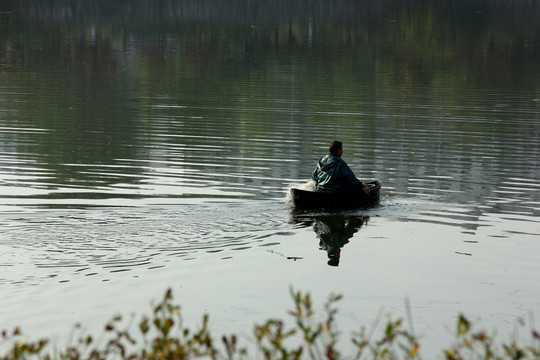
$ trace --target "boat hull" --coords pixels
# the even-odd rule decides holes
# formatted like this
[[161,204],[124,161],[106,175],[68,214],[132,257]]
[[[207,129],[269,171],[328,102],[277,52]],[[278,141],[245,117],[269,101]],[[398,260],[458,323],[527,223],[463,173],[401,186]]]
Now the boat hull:
[[366,208],[371,207],[379,203],[380,198],[381,182],[377,180],[366,182],[366,183],[370,189],[369,195],[362,192],[350,192],[335,194],[337,193],[325,193],[295,189],[296,188],[291,189],[293,203],[296,208],[307,209],[347,209]]

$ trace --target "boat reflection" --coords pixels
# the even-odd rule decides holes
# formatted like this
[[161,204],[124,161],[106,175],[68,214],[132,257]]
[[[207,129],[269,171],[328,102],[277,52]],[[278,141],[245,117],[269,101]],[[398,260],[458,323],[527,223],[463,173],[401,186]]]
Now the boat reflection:
[[313,225],[313,228],[319,241],[319,249],[327,252],[328,259],[327,264],[331,266],[339,266],[341,253],[341,249],[363,225],[367,225],[369,220],[369,216],[348,215],[340,214],[334,214],[330,215],[304,216],[293,217],[293,222],[307,226]]

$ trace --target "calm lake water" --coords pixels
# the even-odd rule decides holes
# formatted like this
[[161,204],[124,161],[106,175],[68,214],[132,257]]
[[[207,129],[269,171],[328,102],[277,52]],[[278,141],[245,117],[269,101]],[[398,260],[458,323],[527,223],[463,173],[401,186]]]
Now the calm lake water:
[[[287,318],[292,304],[289,288],[310,292],[319,308],[331,292],[343,294],[337,323],[344,335],[372,325],[380,313],[396,318],[406,317],[409,302],[416,333],[421,336],[422,351],[430,358],[452,342],[456,317],[462,312],[489,331],[496,329],[502,342],[518,331],[524,335],[540,315],[540,156],[540,7],[536,2],[416,1],[303,1],[294,3],[257,1],[60,2],[1,1],[0,14],[0,329],[10,329],[18,325],[32,338],[48,336],[63,344],[77,321],[96,334],[113,314],[150,313],[149,300],[160,298],[169,286],[188,323],[196,325],[207,311],[215,334],[236,332],[249,344],[252,326],[271,317]],[[333,138],[344,141],[344,158],[360,179],[380,179],[383,185],[381,205],[373,209],[334,213],[294,211],[287,201],[287,189],[307,183],[316,164]],[[328,266],[328,237],[338,238],[341,251],[339,266]]]

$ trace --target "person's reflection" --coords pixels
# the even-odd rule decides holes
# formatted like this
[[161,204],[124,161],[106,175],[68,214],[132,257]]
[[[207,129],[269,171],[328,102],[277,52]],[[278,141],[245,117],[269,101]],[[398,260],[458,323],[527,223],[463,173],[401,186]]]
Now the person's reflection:
[[344,245],[348,243],[350,238],[357,232],[362,225],[367,225],[369,218],[368,216],[356,216],[330,215],[332,216],[316,217],[314,223],[313,228],[319,239],[319,248],[326,251],[328,256],[328,260],[327,264],[331,266],[338,266],[340,261],[341,249]]

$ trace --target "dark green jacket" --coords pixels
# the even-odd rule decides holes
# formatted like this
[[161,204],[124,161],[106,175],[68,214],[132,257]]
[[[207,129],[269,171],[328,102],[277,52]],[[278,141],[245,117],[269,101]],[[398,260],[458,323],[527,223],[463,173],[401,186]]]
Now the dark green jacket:
[[361,189],[362,184],[356,177],[344,160],[342,160],[340,156],[329,154],[319,160],[317,167],[313,173],[312,178],[317,183],[317,191],[329,193],[330,192],[344,191],[353,188]]

